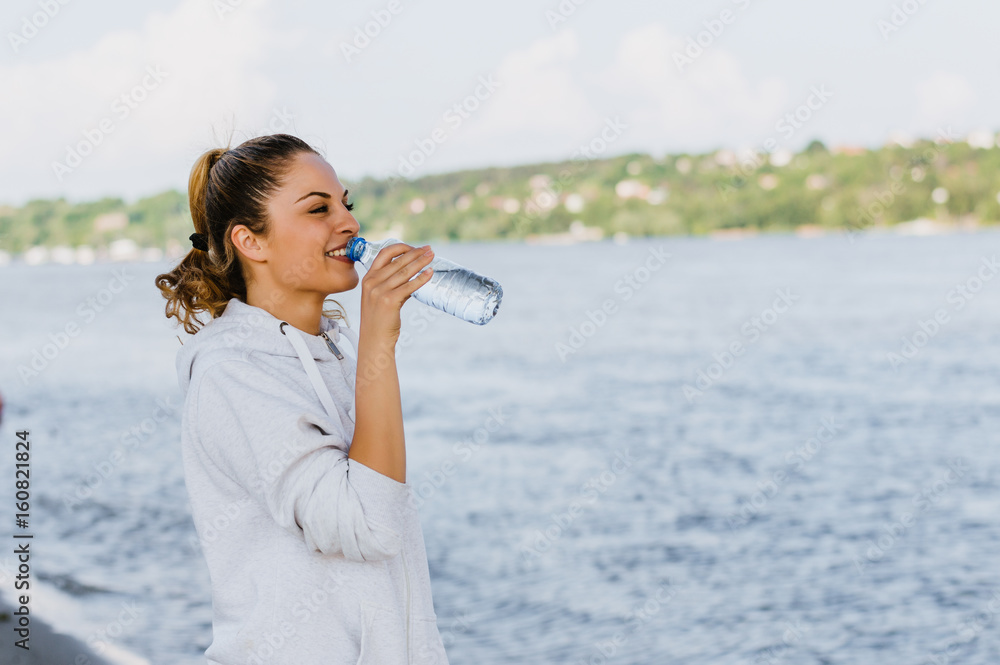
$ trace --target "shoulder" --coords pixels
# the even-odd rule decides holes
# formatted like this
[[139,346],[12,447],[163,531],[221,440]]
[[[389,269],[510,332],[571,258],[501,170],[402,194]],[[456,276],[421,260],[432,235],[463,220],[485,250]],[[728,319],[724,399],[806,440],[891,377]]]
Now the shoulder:
[[217,348],[205,352],[199,355],[192,365],[191,376],[192,387],[200,384],[204,376],[209,373],[213,375],[225,374],[240,369],[247,369],[251,366],[250,355],[247,351],[233,348]]

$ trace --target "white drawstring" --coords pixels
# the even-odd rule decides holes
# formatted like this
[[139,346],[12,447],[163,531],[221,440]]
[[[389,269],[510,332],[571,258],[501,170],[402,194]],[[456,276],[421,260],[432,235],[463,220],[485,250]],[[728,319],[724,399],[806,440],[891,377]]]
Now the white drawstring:
[[[353,357],[348,356],[348,360],[341,362],[341,367],[344,371],[345,379],[350,386],[352,394],[356,391],[356,382],[357,355],[359,346],[357,333],[349,327],[341,326],[338,320],[333,320],[334,325],[332,329],[335,343],[339,340],[339,334],[343,333],[351,343],[353,348]],[[348,415],[352,422],[356,421],[355,415],[355,405],[352,403],[348,411]]]
[[297,329],[283,321],[280,327],[294,347],[307,374],[320,400],[329,416],[341,422],[344,432],[348,431],[347,425],[340,416],[329,390],[322,378],[315,361],[306,345],[301,333]]
[[358,337],[356,332],[352,329],[348,327],[342,327],[337,320],[333,320],[334,325],[333,329],[335,337],[333,341],[337,342],[337,336],[342,332],[352,344],[355,355],[357,354],[358,344]]

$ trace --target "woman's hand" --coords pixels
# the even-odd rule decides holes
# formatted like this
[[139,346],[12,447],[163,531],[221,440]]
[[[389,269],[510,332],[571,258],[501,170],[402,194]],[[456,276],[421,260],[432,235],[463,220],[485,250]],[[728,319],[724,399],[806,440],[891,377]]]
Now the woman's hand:
[[405,243],[397,243],[383,248],[376,257],[362,281],[361,311],[359,337],[395,344],[399,337],[401,326],[400,310],[404,302],[419,288],[429,281],[433,270],[428,269],[411,281],[412,277],[432,261],[434,257],[429,245],[415,248]]

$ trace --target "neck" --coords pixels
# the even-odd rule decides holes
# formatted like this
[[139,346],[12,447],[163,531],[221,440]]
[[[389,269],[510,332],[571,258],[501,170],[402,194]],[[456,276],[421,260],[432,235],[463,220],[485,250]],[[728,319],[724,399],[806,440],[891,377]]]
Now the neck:
[[320,325],[325,297],[318,293],[297,291],[290,291],[274,288],[263,288],[259,285],[247,285],[247,304],[262,308],[280,320],[285,321],[306,334],[317,335],[321,332]]

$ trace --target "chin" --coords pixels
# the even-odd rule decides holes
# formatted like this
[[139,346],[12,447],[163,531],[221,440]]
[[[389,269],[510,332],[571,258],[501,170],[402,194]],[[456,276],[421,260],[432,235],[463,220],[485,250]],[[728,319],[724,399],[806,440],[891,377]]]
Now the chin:
[[340,293],[352,290],[360,284],[360,278],[355,272],[353,279],[349,277],[339,281],[335,284],[330,284],[328,287],[329,291],[327,292],[330,294]]

